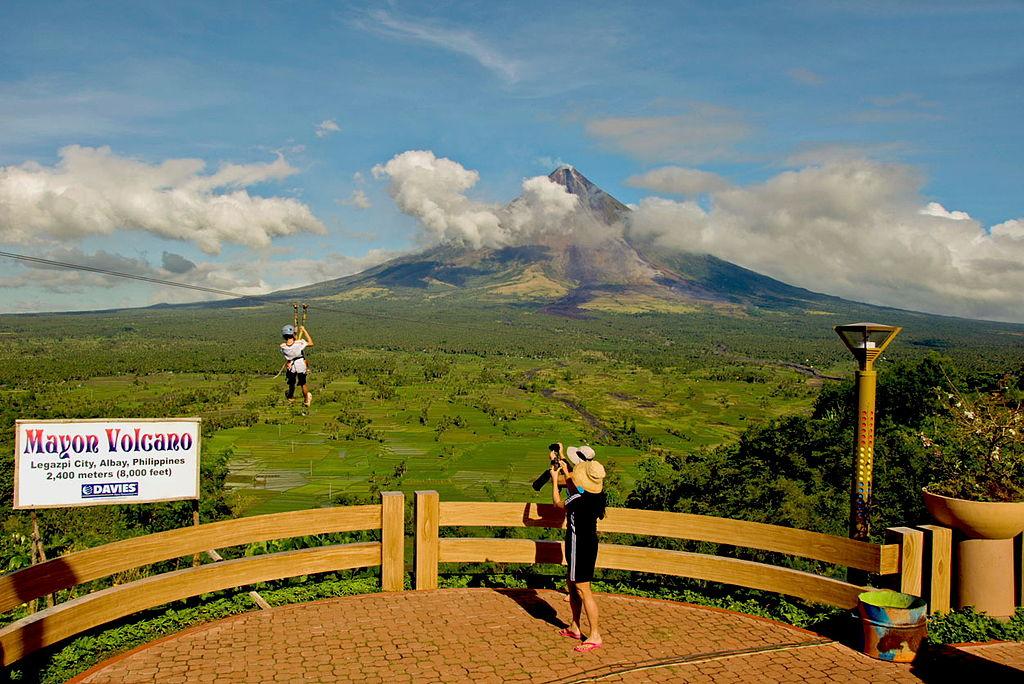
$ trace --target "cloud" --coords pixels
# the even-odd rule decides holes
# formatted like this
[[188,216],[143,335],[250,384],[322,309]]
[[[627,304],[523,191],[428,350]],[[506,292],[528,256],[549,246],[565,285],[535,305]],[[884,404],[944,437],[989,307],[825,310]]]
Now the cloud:
[[[161,267],[155,267],[143,258],[126,256],[101,250],[89,253],[76,248],[60,248],[48,251],[44,258],[90,268],[100,269],[230,291],[246,295],[267,293],[271,288],[251,262],[223,263],[204,262],[197,264],[177,254],[163,252]],[[19,262],[26,270],[16,275],[0,277],[0,286],[12,289],[24,288],[60,294],[82,294],[98,288],[111,289],[128,284],[138,287],[133,281],[97,273],[29,262]],[[143,285],[147,288],[145,297],[141,302],[137,300],[128,305],[194,301],[224,298],[217,295],[169,286],[155,285]],[[90,307],[77,304],[78,309]],[[102,301],[106,304],[109,298],[104,297]]]
[[860,301],[945,314],[1024,322],[1024,303],[1019,293],[1024,290],[1024,223],[1020,218],[996,226],[989,232],[964,212],[949,211],[937,203],[928,206],[921,196],[922,176],[909,166],[860,160],[851,160],[780,173],[762,183],[716,192],[709,211],[693,202],[677,202],[660,198],[644,198],[631,216],[630,233],[653,240],[666,248],[708,253],[791,284]]
[[353,206],[360,209],[366,209],[371,208],[372,205],[366,193],[361,189],[355,189],[347,199],[341,200],[337,200],[338,204],[346,206]]
[[371,171],[376,178],[386,178],[390,180],[388,191],[401,211],[417,219],[424,230],[423,240],[429,244],[441,242],[461,242],[475,247],[499,242],[501,233],[496,206],[474,202],[463,194],[479,181],[479,173],[466,169],[448,158],[437,158],[432,152],[417,150],[398,154],[385,164],[375,166]]
[[970,214],[960,211],[948,211],[940,203],[934,202],[929,202],[926,206],[919,210],[920,215],[932,216],[954,220],[971,220]]
[[880,143],[811,143],[802,145],[784,160],[783,165],[790,167],[812,166],[852,161],[874,160],[883,161],[896,161],[908,154],[912,148],[906,143],[897,141]]
[[[233,99],[241,87],[238,83],[221,79],[216,71],[180,58],[159,59],[140,53],[112,68],[102,60],[96,64],[75,60],[64,69],[41,69],[33,65],[24,78],[17,80],[19,69],[13,68],[14,58],[4,61],[9,66],[0,82],[0,147],[8,160],[16,149],[36,149],[53,141],[84,140],[101,140],[133,134],[150,138],[165,130],[166,122],[182,114],[219,107]],[[51,37],[69,51],[76,50],[67,40],[89,41],[80,30],[59,38],[55,32]]]
[[535,159],[538,166],[550,172],[550,171],[563,166],[570,166],[559,157],[545,156],[540,156]]
[[317,138],[324,138],[333,133],[340,132],[341,130],[340,126],[332,119],[326,119],[315,126],[315,134]]
[[[329,253],[319,258],[298,258],[278,260],[267,258],[249,259],[225,262],[194,262],[174,253],[163,252],[160,266],[154,266],[143,257],[130,257],[101,250],[91,253],[75,248],[58,248],[45,253],[44,258],[83,266],[234,292],[240,295],[258,295],[351,275],[399,255],[399,252],[375,249],[362,256]],[[0,286],[14,293],[21,291],[25,300],[10,299],[0,302],[0,310],[38,311],[43,307],[53,310],[76,310],[215,300],[222,300],[224,296],[165,285],[137,283],[129,279],[29,262],[18,262],[21,269],[13,275],[0,276]],[[103,294],[95,295],[98,287]]]
[[800,67],[791,69],[786,74],[794,81],[802,85],[817,86],[824,84],[825,80],[821,75],[807,68]]
[[425,43],[458,54],[469,57],[485,68],[496,74],[509,83],[514,83],[519,80],[520,62],[504,55],[471,32],[466,30],[441,26],[423,21],[416,21],[400,19],[383,10],[369,12],[370,23],[358,22],[364,27],[386,36],[404,40],[410,40]]
[[692,106],[688,113],[670,116],[648,117],[614,117],[590,120],[586,125],[586,132],[609,148],[620,151],[645,161],[700,163],[715,159],[733,158],[735,145],[751,135],[751,128],[736,111],[703,103]]
[[203,175],[206,163],[198,159],[169,159],[155,165],[116,155],[107,147],[94,148],[71,146],[60,149],[58,163],[50,168],[33,162],[0,168],[0,240],[10,243],[30,243],[45,239],[73,240],[96,235],[109,235],[118,230],[140,230],[165,238],[192,242],[206,253],[218,253],[224,241],[254,247],[267,247],[275,237],[304,232],[323,233],[327,231],[306,205],[292,198],[252,196],[245,188],[263,182],[280,180],[298,172],[281,157],[264,164],[224,164],[215,173]]
[[404,252],[380,249],[372,249],[362,256],[355,257],[337,253],[329,253],[318,259],[300,258],[260,263],[262,269],[285,275],[287,279],[278,285],[276,289],[288,289],[335,279],[355,274],[399,256]]
[[999,239],[1006,238],[1020,240],[1024,240],[1024,219],[1014,219],[996,225],[991,228],[990,233],[994,238]]
[[190,260],[180,255],[165,251],[162,255],[162,265],[163,269],[171,273],[180,274],[186,273],[195,269],[197,265]]
[[512,244],[533,241],[545,235],[571,233],[574,226],[577,210],[580,206],[578,198],[567,191],[565,187],[553,181],[546,176],[538,176],[522,181],[520,196],[505,208],[501,215],[501,222],[507,236],[505,244]]
[[643,188],[663,193],[690,196],[716,192],[727,189],[733,184],[716,174],[699,170],[679,167],[662,167],[642,174],[629,177],[626,181],[626,186]]
[[926,99],[917,93],[906,92],[891,96],[881,96],[866,98],[873,107],[852,114],[847,118],[856,123],[898,123],[920,121],[940,121],[946,117],[933,111],[939,106],[936,102]]
[[374,177],[389,179],[388,191],[401,211],[417,219],[423,229],[419,240],[426,244],[448,243],[465,245],[473,248],[502,246],[518,244],[544,234],[571,232],[573,215],[579,207],[578,199],[544,175],[523,180],[521,197],[507,206],[470,199],[466,194],[479,180],[479,174],[447,158],[438,158],[430,151],[418,150],[400,153],[386,163],[373,168]]

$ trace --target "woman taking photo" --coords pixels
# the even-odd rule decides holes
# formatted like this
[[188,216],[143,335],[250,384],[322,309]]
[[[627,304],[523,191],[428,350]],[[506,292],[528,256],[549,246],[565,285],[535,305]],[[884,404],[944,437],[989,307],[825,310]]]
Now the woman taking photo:
[[[606,469],[595,459],[595,452],[591,447],[568,447],[565,455],[574,465],[570,474],[564,460],[553,458],[551,468],[553,505],[566,511],[565,557],[567,565],[567,580],[572,618],[571,625],[559,631],[560,635],[579,640],[583,637],[580,622],[581,614],[585,610],[590,629],[586,639],[575,647],[575,651],[585,653],[602,647],[603,640],[599,627],[598,608],[591,589],[598,548],[597,521],[605,516],[606,496],[602,489]],[[563,502],[559,492],[560,484],[566,488],[566,497]]]

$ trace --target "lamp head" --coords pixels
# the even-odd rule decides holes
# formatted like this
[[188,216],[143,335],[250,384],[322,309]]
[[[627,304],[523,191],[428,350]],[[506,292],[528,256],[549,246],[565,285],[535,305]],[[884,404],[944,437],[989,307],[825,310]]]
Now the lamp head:
[[834,329],[857,360],[861,370],[872,370],[874,362],[895,337],[902,331],[901,327],[864,322],[859,323],[835,326]]

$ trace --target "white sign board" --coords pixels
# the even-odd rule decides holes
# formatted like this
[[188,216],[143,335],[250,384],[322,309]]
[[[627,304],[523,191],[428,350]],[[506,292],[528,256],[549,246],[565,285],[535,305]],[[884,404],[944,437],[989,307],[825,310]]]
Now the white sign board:
[[200,418],[195,418],[103,420],[16,420],[14,499],[14,509],[24,509],[168,501],[199,498]]

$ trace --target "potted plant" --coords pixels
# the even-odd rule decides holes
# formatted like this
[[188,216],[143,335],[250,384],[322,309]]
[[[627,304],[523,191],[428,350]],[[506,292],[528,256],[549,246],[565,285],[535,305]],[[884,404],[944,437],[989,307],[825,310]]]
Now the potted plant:
[[959,530],[967,539],[959,544],[959,606],[972,605],[995,616],[1006,617],[1013,613],[1013,538],[1024,529],[1024,408],[1018,391],[1012,388],[1010,378],[1006,376],[993,391],[967,395],[952,386],[940,396],[947,409],[946,415],[935,419],[930,434],[922,433],[920,438],[931,454],[931,482],[924,490],[925,505],[933,518],[940,523]]

